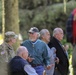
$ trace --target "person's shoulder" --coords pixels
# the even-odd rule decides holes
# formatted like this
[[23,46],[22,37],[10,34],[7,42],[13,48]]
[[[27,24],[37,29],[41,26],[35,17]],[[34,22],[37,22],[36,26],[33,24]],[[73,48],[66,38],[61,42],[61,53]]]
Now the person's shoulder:
[[39,39],[38,40],[41,44],[46,45],[46,43]]
[[11,65],[15,65],[16,64],[21,66],[25,66],[25,64],[27,64],[26,60],[25,60],[19,56],[16,56],[14,57],[10,60],[8,64]]
[[24,40],[26,41],[22,41],[24,42],[22,43],[29,42],[29,40]]
[[11,62],[14,61],[22,63],[23,61],[23,63],[26,62],[26,63],[28,62],[19,56],[14,56],[11,60]]
[[0,46],[0,50],[4,49],[6,45],[4,44],[6,43],[2,43]]
[[48,44],[49,47],[52,48],[56,41],[56,40],[53,36]]
[[29,40],[26,40],[22,42],[21,45],[23,45],[30,42]]
[[26,66],[24,65],[29,64],[26,59],[25,61],[22,57],[20,60],[19,58],[19,63],[20,61],[21,65]]
[[49,43],[47,44],[51,44],[53,42],[54,38],[55,37],[51,37]]

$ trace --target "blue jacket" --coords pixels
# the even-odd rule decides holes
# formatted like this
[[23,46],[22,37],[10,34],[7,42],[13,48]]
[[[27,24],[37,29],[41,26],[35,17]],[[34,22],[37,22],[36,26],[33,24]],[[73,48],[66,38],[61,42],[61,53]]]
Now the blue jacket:
[[28,49],[29,55],[32,55],[30,56],[34,58],[34,60],[30,63],[33,64],[40,64],[44,65],[42,64],[49,65],[50,64],[50,60],[48,56],[48,53],[47,48],[45,43],[39,39],[38,40],[37,39],[35,43],[34,43],[29,40],[24,41],[21,45],[26,47]]

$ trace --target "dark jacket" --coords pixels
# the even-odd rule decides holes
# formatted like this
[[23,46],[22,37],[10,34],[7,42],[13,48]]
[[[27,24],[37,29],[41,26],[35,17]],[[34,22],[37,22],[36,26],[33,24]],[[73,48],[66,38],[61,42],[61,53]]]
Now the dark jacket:
[[48,45],[49,45],[50,48],[53,47],[57,48],[56,49],[56,54],[59,59],[59,64],[56,64],[57,69],[58,69],[61,74],[62,75],[67,75],[68,74],[68,70],[69,64],[67,56],[65,52],[64,53],[64,49],[61,44],[56,38],[52,37]]
[[9,62],[8,67],[9,65],[9,75],[29,75],[24,71],[24,67],[27,63],[27,61],[23,60],[21,57],[17,56],[16,56]]

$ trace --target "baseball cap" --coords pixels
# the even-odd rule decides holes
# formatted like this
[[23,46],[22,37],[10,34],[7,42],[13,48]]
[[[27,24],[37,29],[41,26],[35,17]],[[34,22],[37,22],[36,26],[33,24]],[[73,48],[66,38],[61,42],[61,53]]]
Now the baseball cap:
[[30,28],[31,29],[27,32],[32,33],[39,32],[38,28],[34,27]]
[[18,38],[18,35],[14,34],[16,33],[12,31],[9,31],[5,33],[5,38],[12,38],[10,37],[14,38]]

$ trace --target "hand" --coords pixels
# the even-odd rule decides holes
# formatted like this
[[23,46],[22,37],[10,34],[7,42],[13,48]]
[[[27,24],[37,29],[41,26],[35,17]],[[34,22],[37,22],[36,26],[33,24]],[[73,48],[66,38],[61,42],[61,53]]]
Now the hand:
[[27,60],[28,62],[32,62],[34,59],[35,58],[28,57]]
[[55,64],[50,64],[52,65],[48,65],[46,68],[47,70],[51,69],[54,65]]
[[44,69],[43,74],[44,75],[46,75],[46,71]]
[[55,61],[58,65],[59,61],[59,58],[57,57],[56,56]]

